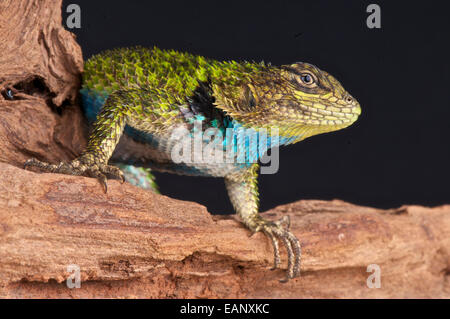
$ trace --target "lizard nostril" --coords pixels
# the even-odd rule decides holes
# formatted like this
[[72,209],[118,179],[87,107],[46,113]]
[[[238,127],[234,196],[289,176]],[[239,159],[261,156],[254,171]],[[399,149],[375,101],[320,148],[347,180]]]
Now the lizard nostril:
[[347,96],[346,98],[346,102],[348,103],[352,103],[353,102],[353,98],[351,96]]

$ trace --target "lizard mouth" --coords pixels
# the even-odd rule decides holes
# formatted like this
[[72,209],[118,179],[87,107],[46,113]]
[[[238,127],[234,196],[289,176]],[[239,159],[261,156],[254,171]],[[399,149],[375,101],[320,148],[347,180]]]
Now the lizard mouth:
[[341,100],[333,102],[326,100],[313,101],[304,98],[302,101],[282,100],[277,103],[282,114],[290,114],[295,120],[298,123],[316,126],[340,126],[342,125],[347,126],[355,122],[361,113],[361,108],[359,103],[354,98],[351,103],[346,103],[345,101]]
[[336,107],[335,105],[317,105],[309,106],[301,105],[300,108],[304,115],[300,117],[303,118],[307,124],[318,125],[340,125],[351,124],[356,121],[361,113],[361,109],[359,103],[355,103],[350,105]]

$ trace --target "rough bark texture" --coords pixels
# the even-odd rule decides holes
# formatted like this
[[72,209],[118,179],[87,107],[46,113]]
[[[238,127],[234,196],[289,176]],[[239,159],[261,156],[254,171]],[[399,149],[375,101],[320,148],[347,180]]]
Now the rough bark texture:
[[[61,24],[61,1],[43,0],[2,0],[0,4],[0,148],[0,161],[20,165],[30,156],[55,162],[71,159],[82,150],[86,143],[86,130],[79,107],[73,106],[79,88],[83,63],[81,49],[76,42],[73,34],[65,30]],[[61,106],[66,101],[66,106],[61,116],[51,109]],[[7,90],[11,90],[14,95],[14,100],[8,100]]]
[[[0,183],[0,297],[192,297],[196,298],[229,297],[301,298],[308,297],[450,297],[450,205],[432,209],[412,206],[390,211],[385,211],[352,205],[341,201],[303,201],[281,206],[264,214],[270,218],[278,218],[285,214],[291,215],[293,232],[301,239],[303,249],[302,276],[283,285],[277,281],[283,277],[283,270],[271,271],[272,251],[268,241],[261,233],[249,238],[249,232],[231,217],[213,217],[199,204],[176,200],[111,180],[108,194],[104,194],[98,182],[94,179],[53,174],[38,174],[0,163],[1,178]],[[73,263],[81,267],[81,289],[68,289],[65,281],[69,275],[67,267]],[[381,270],[381,288],[367,288],[368,264],[378,264]]]
[[61,8],[61,0],[2,0],[0,4],[0,53],[0,89],[15,85],[20,88],[36,80],[41,81],[51,93],[51,99],[54,104],[59,106],[67,99],[74,102],[80,82],[80,76],[83,66],[83,62],[80,48],[76,42],[73,34],[67,31],[62,27]]
[[[0,297],[112,297],[230,297],[302,298],[311,297],[427,297],[450,298],[450,206],[431,208],[409,206],[386,211],[352,205],[341,201],[302,201],[278,207],[264,214],[269,218],[277,218],[284,214],[291,214],[293,232],[300,238],[303,248],[302,276],[285,284],[278,283],[284,270],[268,271],[272,261],[272,247],[261,233],[249,238],[249,232],[231,217],[211,216],[202,205],[172,199],[145,191],[127,184],[110,181],[108,195],[94,179],[53,174],[38,174],[20,169],[24,161],[31,156],[51,162],[71,159],[80,153],[86,142],[86,131],[79,108],[74,104],[82,67],[81,50],[70,33],[61,27],[60,1],[5,1],[0,4],[0,163]],[[381,270],[381,288],[367,288],[367,266],[377,264]],[[68,265],[79,265],[81,272],[81,288],[68,289],[65,282],[69,275]],[[9,87],[16,97],[9,101],[6,92]]]

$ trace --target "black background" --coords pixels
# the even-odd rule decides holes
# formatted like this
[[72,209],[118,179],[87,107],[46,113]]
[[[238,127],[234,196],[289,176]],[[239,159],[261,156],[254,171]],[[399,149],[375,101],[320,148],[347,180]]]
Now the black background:
[[[139,45],[181,50],[221,60],[262,60],[277,65],[301,61],[312,63],[334,75],[361,104],[363,112],[359,120],[352,126],[342,131],[315,136],[297,144],[280,148],[280,169],[276,175],[260,175],[261,211],[300,199],[341,199],[355,203],[385,208],[409,204],[436,205],[450,202],[450,146],[450,99],[449,95],[450,73],[448,48],[450,25],[447,8],[442,1],[429,1],[419,4],[407,1],[307,1],[299,0],[291,2],[275,1],[201,2],[187,1],[82,1],[71,0],[63,2],[63,24],[67,18],[66,5],[77,2],[81,8],[81,29],[70,29],[76,34],[85,58],[109,48]],[[233,212],[221,179],[188,177],[155,173],[161,192],[172,197],[199,202],[207,206],[211,212],[221,213]],[[371,2],[381,5],[381,29],[369,29],[366,25],[366,8]]]

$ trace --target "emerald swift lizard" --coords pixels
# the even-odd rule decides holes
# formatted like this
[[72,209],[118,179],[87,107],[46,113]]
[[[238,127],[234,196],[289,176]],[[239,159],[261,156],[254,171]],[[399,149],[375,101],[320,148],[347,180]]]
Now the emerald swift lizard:
[[[85,64],[81,93],[83,110],[92,127],[87,147],[79,157],[71,161],[51,164],[34,159],[27,160],[25,167],[33,166],[49,172],[96,177],[107,192],[107,178],[125,179],[121,168],[110,164],[118,163],[184,175],[220,177],[224,178],[229,197],[237,213],[245,225],[253,232],[262,232],[270,239],[274,249],[274,269],[280,266],[279,240],[287,248],[288,261],[286,280],[299,276],[301,251],[299,240],[290,232],[288,215],[278,221],[265,220],[258,212],[258,200],[257,179],[261,154],[248,140],[239,138],[240,133],[250,129],[258,139],[263,140],[261,132],[277,128],[279,138],[267,138],[267,148],[295,143],[311,136],[344,128],[356,121],[361,112],[360,105],[333,76],[308,63],[297,62],[289,65],[275,66],[268,64],[251,62],[219,61],[192,54],[154,48],[135,47],[109,50],[90,58]],[[209,145],[213,151],[221,151],[231,144],[231,161],[174,161],[172,152],[177,143],[196,136],[196,122],[201,122],[200,131],[214,128],[228,137],[218,142],[207,138],[201,140],[205,147]],[[173,138],[175,130],[181,127],[190,132],[181,139]],[[236,161],[238,150],[239,145],[251,155],[245,156],[243,161]],[[224,133],[230,130],[234,133],[230,137]]]

